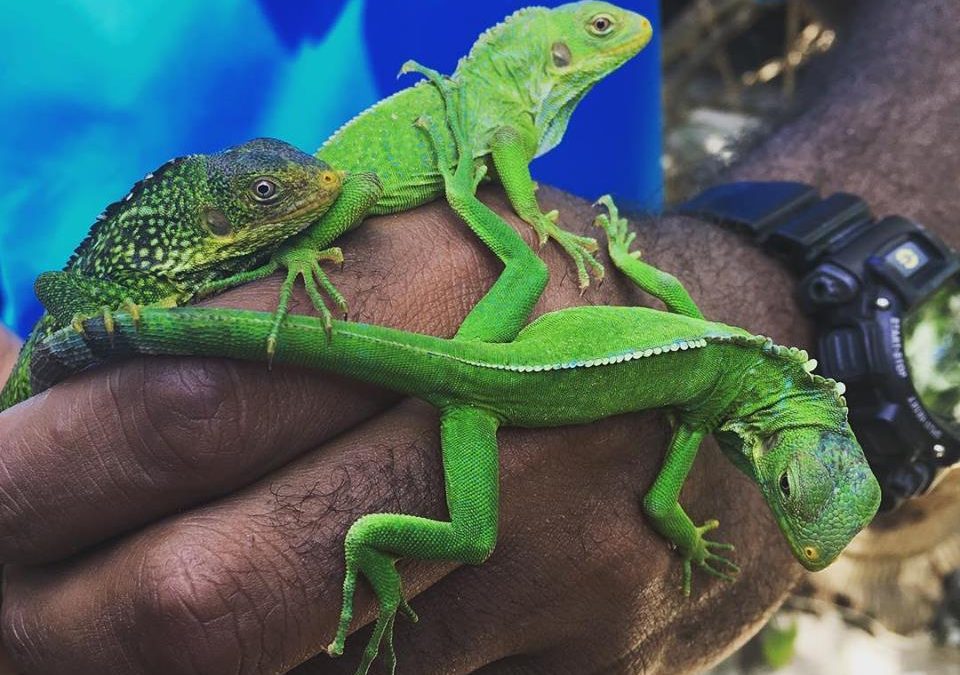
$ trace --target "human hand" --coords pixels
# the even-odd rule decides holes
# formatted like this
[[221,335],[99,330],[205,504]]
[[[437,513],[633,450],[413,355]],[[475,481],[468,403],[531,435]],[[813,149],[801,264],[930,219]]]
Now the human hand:
[[[396,397],[330,376],[213,360],[153,359],[88,373],[0,416],[0,559],[22,561],[9,570],[2,619],[4,636],[22,669],[32,672],[280,672],[305,660],[329,640],[339,608],[343,533],[357,515],[390,509],[436,517],[444,516],[435,413],[415,401],[388,410]],[[401,673],[637,671],[681,672],[703,667],[747,637],[792,582],[797,570],[754,487],[706,443],[681,499],[696,520],[718,516],[744,572],[730,585],[695,574],[693,598],[684,600],[678,589],[680,561],[642,520],[638,503],[660,463],[667,432],[660,416],[646,413],[568,429],[502,431],[502,509],[499,548],[484,566],[456,569],[428,562],[400,566],[422,622],[397,626]],[[952,152],[960,78],[952,54],[955,3],[944,0],[862,2],[852,44],[861,57],[847,53],[824,102],[765,146],[734,176],[811,180],[828,190],[847,189],[867,197],[878,213],[904,212],[947,234],[960,200],[954,186],[960,154]],[[337,281],[351,299],[356,319],[448,336],[499,270],[440,204],[371,222],[344,241],[349,263]],[[790,299],[794,283],[778,265],[726,233],[685,219],[643,224],[638,242],[649,261],[681,278],[707,316],[770,335],[780,342],[809,347],[809,329]],[[537,311],[580,302],[565,259],[546,247],[554,279]],[[321,656],[296,669],[302,673],[352,673],[366,636],[354,635],[339,662]],[[217,302],[269,310],[276,301],[276,281],[239,289]],[[541,207],[560,209],[571,230],[594,217],[584,206],[542,188]],[[583,297],[585,302],[634,302],[609,267],[606,283]],[[361,595],[357,614],[370,621],[370,595]],[[504,200],[486,190],[485,199],[505,210]],[[849,96],[851,83],[869,95]]]
[[[223,360],[157,359],[129,362],[82,375],[0,415],[0,557],[8,565],[2,620],[5,640],[22,670],[40,673],[162,673],[281,672],[293,668],[328,643],[340,608],[343,534],[354,519],[367,512],[394,511],[444,518],[436,413],[429,406],[330,375]],[[660,415],[646,413],[565,429],[501,431],[502,509],[499,548],[484,566],[456,569],[445,563],[406,563],[400,570],[422,620],[416,627],[398,622],[397,642],[402,669],[418,673],[501,672],[525,662],[545,671],[662,668],[677,672],[705,665],[753,628],[791,584],[797,569],[756,488],[706,444],[682,499],[694,518],[720,517],[743,573],[730,584],[695,573],[693,598],[681,594],[681,561],[644,521],[638,502],[658,469],[669,430]],[[351,299],[355,319],[448,336],[500,271],[441,202],[408,214],[373,220],[344,241],[348,262],[335,281]],[[768,332],[787,342],[801,341],[804,323],[777,306],[777,280],[788,289],[787,275],[731,236],[690,222],[648,224],[639,237],[650,261],[683,277],[706,314]],[[638,299],[610,270],[607,283],[582,298],[567,261],[555,246],[543,250],[554,277],[536,312],[582,302],[636,304]],[[542,188],[540,198],[547,208],[560,207],[568,226],[587,234],[595,213],[582,202]],[[268,310],[276,303],[276,279],[220,296],[215,303]],[[296,672],[352,673],[366,637],[348,638],[346,656],[335,661],[321,655]],[[717,276],[733,255],[750,273]],[[510,209],[500,194],[486,189],[482,196],[503,214]],[[691,240],[720,254],[713,262],[697,259]],[[358,617],[372,619],[370,595],[359,595]],[[730,300],[743,294],[756,299],[748,308]],[[698,634],[698,649],[686,648],[690,633]]]

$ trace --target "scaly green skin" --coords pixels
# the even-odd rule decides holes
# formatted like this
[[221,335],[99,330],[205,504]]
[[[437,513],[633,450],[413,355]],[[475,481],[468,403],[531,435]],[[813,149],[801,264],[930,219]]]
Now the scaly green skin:
[[[322,216],[339,195],[343,175],[314,158],[279,140],[257,139],[212,155],[192,155],[170,160],[134,186],[124,198],[106,208],[61,272],[42,273],[35,285],[37,295],[47,310],[31,333],[0,396],[1,411],[36,393],[30,385],[29,362],[37,341],[79,318],[115,309],[126,304],[175,306],[188,302],[202,286],[261,264],[282,241],[297,233]],[[266,198],[256,193],[256,187],[269,193],[271,184],[276,193]]]
[[[548,9],[539,6],[520,10],[481,35],[467,56],[461,59],[452,78],[460,92],[457,102],[465,114],[475,159],[494,168],[516,213],[536,230],[542,243],[553,237],[576,262],[580,287],[588,286],[587,266],[600,278],[603,269],[593,257],[596,241],[569,233],[556,226],[557,212],[541,213],[528,167],[530,161],[559,144],[575,106],[596,83],[631,58],[649,42],[652,27],[644,17],[603,2],[590,0]],[[359,225],[367,215],[395,213],[413,208],[443,195],[443,179],[426,138],[411,126],[419,116],[443,118],[445,104],[435,88],[422,82],[382,100],[341,127],[319,149],[316,156],[349,173],[341,198],[320,222],[285,244],[265,267],[209,286],[204,295],[269,275],[279,268],[287,269],[280,305],[266,348],[272,353],[293,283],[301,275],[308,288],[321,284],[344,314],[347,302],[313,263],[318,256],[342,261],[340,248],[328,248],[341,234]],[[450,157],[456,156],[452,137],[446,132],[438,138]],[[325,304],[313,302],[328,325],[332,318]],[[407,64],[403,72],[416,69]]]
[[[847,412],[838,383],[810,374],[813,365],[801,350],[780,347],[744,330],[704,320],[688,294],[674,278],[643,263],[630,253],[625,224],[614,212],[597,220],[607,229],[611,258],[633,281],[665,302],[673,313],[630,307],[577,307],[549,313],[520,330],[542,287],[535,265],[532,277],[513,273],[526,262],[522,245],[502,254],[508,269],[486,297],[505,292],[514,299],[495,313],[482,301],[465,322],[469,335],[445,339],[357,323],[337,322],[331,338],[321,320],[293,316],[281,327],[277,362],[328,370],[421,398],[440,408],[442,449],[449,522],[399,514],[371,514],[358,519],[347,532],[343,612],[330,654],[341,654],[350,622],[356,579],[362,572],[376,593],[381,611],[357,673],[366,673],[385,639],[390,673],[396,667],[391,632],[397,611],[416,617],[403,598],[395,561],[402,557],[481,563],[494,551],[498,522],[498,465],[496,433],[501,426],[544,427],[585,423],[626,412],[658,408],[671,409],[677,424],[664,464],[642,503],[655,529],[675,544],[683,560],[683,591],[689,593],[692,564],[725,579],[738,568],[719,552],[733,548],[703,537],[718,525],[715,519],[696,527],[677,500],[703,437],[716,433],[727,456],[758,485],[797,559],[811,571],[825,567],[873,517],[879,504],[880,489],[847,422]],[[67,329],[44,340],[33,364],[38,386],[46,386],[103,359],[136,354],[207,355],[262,361],[262,343],[272,326],[271,315],[249,311],[186,308],[142,311],[138,326],[128,315],[117,315],[110,331],[99,318],[85,323],[83,334]],[[486,229],[510,229],[473,197],[470,170],[449,177],[448,192],[456,209]]]

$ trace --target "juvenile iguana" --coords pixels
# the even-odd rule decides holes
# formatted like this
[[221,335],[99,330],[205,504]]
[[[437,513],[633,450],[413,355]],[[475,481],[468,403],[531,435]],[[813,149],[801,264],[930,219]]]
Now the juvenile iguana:
[[318,160],[279,140],[260,138],[212,155],[193,155],[172,159],[134,185],[126,196],[103,211],[62,271],[40,274],[34,288],[46,311],[29,337],[0,396],[1,411],[35,394],[30,384],[29,366],[31,353],[38,339],[83,317],[118,308],[125,304],[176,306],[188,302],[203,285],[261,264],[281,241],[297,233],[324,214],[340,193],[342,175]]
[[[655,529],[675,545],[683,560],[683,591],[689,594],[692,564],[726,579],[739,568],[721,553],[733,547],[704,538],[719,522],[695,525],[677,501],[703,437],[715,432],[726,455],[758,485],[798,561],[813,571],[829,564],[877,511],[881,491],[850,429],[841,385],[810,373],[815,364],[802,350],[777,346],[769,339],[705,319],[678,280],[640,261],[629,249],[633,236],[608,199],[609,216],[601,216],[612,261],[639,286],[664,301],[671,313],[636,307],[584,306],[547,313],[521,330],[543,287],[543,266],[508,225],[474,197],[474,167],[465,130],[453,119],[451,124],[456,143],[466,150],[453,173],[444,141],[427,121],[423,122],[435,144],[449,202],[459,214],[498,246],[506,271],[466,319],[456,337],[445,339],[377,326],[337,321],[330,336],[323,321],[296,315],[282,324],[276,362],[325,369],[424,399],[441,410],[441,439],[449,522],[395,513],[369,514],[357,520],[346,533],[344,601],[337,634],[327,650],[340,655],[350,623],[356,579],[361,572],[376,593],[380,612],[357,673],[365,674],[386,639],[390,673],[396,664],[391,635],[398,610],[415,619],[402,594],[397,558],[440,559],[479,564],[492,553],[498,533],[498,429],[503,426],[546,427],[584,423],[631,411],[661,408],[671,410],[676,427],[663,465],[642,504]],[[274,326],[271,315],[247,310],[142,309],[138,321],[127,314],[85,321],[82,332],[64,329],[42,341],[34,356],[36,386],[46,386],[103,359],[136,354],[204,355],[263,360],[262,343]]]
[[[554,8],[534,7],[521,9],[481,35],[451,77],[459,86],[458,104],[466,111],[476,161],[490,163],[517,214],[535,229],[542,245],[550,237],[563,247],[576,264],[580,288],[588,286],[587,265],[600,277],[604,268],[592,257],[596,241],[566,232],[557,225],[557,212],[541,213],[528,166],[531,160],[558,145],[576,106],[593,86],[640,51],[649,41],[653,30],[647,18],[607,3],[588,0]],[[359,225],[367,215],[388,214],[413,208],[443,195],[443,180],[428,142],[411,124],[420,115],[443,117],[445,104],[435,88],[422,81],[377,103],[342,126],[318,149],[316,156],[349,173],[339,200],[318,223],[283,245],[265,266],[213,283],[203,290],[203,296],[267,276],[281,268],[287,269],[274,325],[267,340],[267,354],[275,351],[277,330],[286,313],[294,282],[302,276],[318,311],[330,327],[331,312],[319,298],[318,284],[345,314],[347,303],[316,263],[317,259],[343,262],[342,251],[330,245],[343,233]],[[453,157],[453,138],[444,130],[437,139]],[[409,62],[401,72],[411,71]]]

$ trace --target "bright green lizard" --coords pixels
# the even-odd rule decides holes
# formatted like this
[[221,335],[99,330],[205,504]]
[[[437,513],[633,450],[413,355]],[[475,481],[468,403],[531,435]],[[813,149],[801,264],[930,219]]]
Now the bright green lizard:
[[[589,285],[588,265],[599,278],[604,269],[593,257],[596,240],[568,233],[557,225],[557,212],[541,213],[528,166],[531,160],[558,145],[576,106],[595,84],[630,59],[649,42],[653,29],[645,17],[601,1],[587,0],[554,8],[532,7],[519,10],[482,34],[451,77],[460,87],[459,103],[468,114],[474,156],[478,162],[488,162],[503,186],[515,212],[537,232],[542,246],[551,237],[574,259],[581,289]],[[329,327],[333,316],[319,297],[318,284],[345,315],[348,303],[316,264],[317,260],[343,261],[342,249],[330,245],[345,232],[358,226],[367,215],[388,214],[410,209],[444,195],[443,181],[428,142],[411,124],[419,115],[443,116],[444,102],[434,87],[422,82],[383,99],[342,126],[319,149],[315,156],[348,173],[340,199],[317,224],[285,243],[265,265],[210,284],[201,293],[207,295],[287,269],[274,324],[267,339],[268,355],[276,349],[276,336],[286,312],[294,283],[302,276],[317,310]],[[454,155],[453,138],[444,131],[438,140]],[[402,72],[414,70],[408,62]]]
[[200,287],[244,269],[259,266],[283,240],[299,232],[323,215],[338,196],[342,182],[342,174],[286,143],[265,137],[210,155],[193,155],[172,159],[136,184],[123,199],[111,205],[101,214],[62,271],[43,273],[37,280],[34,288],[46,311],[30,335],[0,396],[1,411],[36,393],[30,385],[29,367],[31,352],[39,339],[83,317],[134,304],[182,305],[194,297]]
[[[627,412],[657,408],[671,411],[676,426],[662,467],[642,504],[655,529],[675,545],[683,561],[683,592],[689,593],[693,563],[714,576],[728,578],[739,568],[722,553],[733,547],[705,538],[718,524],[717,520],[695,525],[679,503],[679,494],[705,435],[716,434],[727,457],[758,485],[796,558],[809,570],[825,568],[873,517],[879,505],[880,489],[850,429],[841,385],[811,373],[815,365],[802,350],[781,347],[741,329],[706,320],[678,280],[642,262],[629,248],[633,238],[608,198],[609,216],[597,217],[608,235],[608,248],[614,264],[637,285],[665,302],[670,313],[639,307],[584,306],[551,312],[522,328],[543,288],[544,266],[509,226],[474,197],[475,171],[462,110],[448,121],[457,147],[464,149],[454,172],[445,139],[428,119],[420,122],[433,141],[449,204],[491,243],[506,266],[503,274],[468,316],[452,340],[376,326],[336,321],[331,336],[322,320],[296,316],[282,324],[275,362],[326,369],[427,400],[441,410],[441,440],[449,521],[387,513],[364,515],[350,527],[345,540],[346,571],[341,619],[329,653],[341,654],[351,619],[356,580],[361,573],[374,588],[380,612],[357,673],[365,674],[385,642],[390,673],[396,665],[392,636],[397,611],[416,619],[403,596],[396,564],[398,558],[441,559],[479,565],[492,553],[498,535],[498,429],[503,426],[546,427],[584,423]],[[138,354],[205,355],[263,361],[262,342],[273,328],[272,315],[250,311],[182,308],[141,310],[138,320],[127,314],[85,321],[82,333],[68,328],[43,340],[32,360],[36,387],[46,387],[76,371],[110,358]],[[437,79],[436,86],[448,96],[449,83]]]

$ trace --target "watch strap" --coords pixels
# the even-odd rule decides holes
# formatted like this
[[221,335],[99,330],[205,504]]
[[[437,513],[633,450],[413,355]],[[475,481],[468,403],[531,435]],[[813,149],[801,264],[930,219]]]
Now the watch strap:
[[692,199],[677,206],[673,212],[736,228],[749,234],[759,246],[783,258],[796,272],[804,272],[837,241],[873,222],[873,217],[865,201],[854,195],[839,192],[822,199],[814,187],[800,182],[772,181],[746,181],[720,185],[707,189]]

